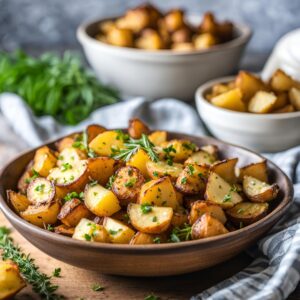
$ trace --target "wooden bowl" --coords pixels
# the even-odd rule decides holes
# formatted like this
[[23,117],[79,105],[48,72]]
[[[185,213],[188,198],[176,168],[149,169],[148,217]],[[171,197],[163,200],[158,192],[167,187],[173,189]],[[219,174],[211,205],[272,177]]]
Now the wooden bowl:
[[[55,258],[65,262],[85,269],[94,270],[102,273],[109,274],[132,276],[163,276],[187,273],[209,267],[230,259],[248,247],[263,235],[280,219],[290,206],[293,194],[293,187],[286,175],[272,162],[268,161],[268,166],[270,173],[270,180],[279,184],[281,192],[271,206],[271,212],[265,217],[259,221],[246,227],[224,235],[198,240],[176,243],[148,245],[135,245],[137,246],[110,244],[92,243],[76,240],[56,234],[40,228],[29,223],[17,215],[7,203],[6,189],[16,189],[17,182],[25,167],[33,159],[36,148],[20,155],[6,166],[0,175],[0,207],[7,218],[11,223],[25,238],[42,251]],[[175,133],[169,133],[169,138],[189,139],[198,145],[213,144],[219,146],[221,157],[239,157],[239,166],[259,161],[263,158],[255,153],[240,147],[229,144],[207,137],[197,137]],[[54,142],[46,144],[53,149]]]

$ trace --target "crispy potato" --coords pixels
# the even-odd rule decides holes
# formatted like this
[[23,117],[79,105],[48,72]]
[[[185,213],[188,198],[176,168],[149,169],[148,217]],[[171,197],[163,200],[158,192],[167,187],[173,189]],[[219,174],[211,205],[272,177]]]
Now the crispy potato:
[[130,159],[127,163],[127,165],[135,167],[139,169],[142,173],[145,178],[149,178],[149,176],[148,171],[146,166],[147,164],[147,162],[151,161],[150,157],[148,155],[144,150],[140,149],[130,158]]
[[172,10],[165,15],[164,19],[166,27],[169,32],[173,32],[183,27],[185,27],[184,19],[184,15],[182,10],[176,9],[174,10]]
[[195,50],[194,44],[193,43],[189,43],[185,42],[186,43],[176,43],[172,44],[171,49],[174,51],[183,52]]
[[116,131],[106,131],[102,133],[101,133],[94,138],[89,144],[89,148],[93,150],[94,152],[100,156],[110,156],[112,153],[112,149],[117,149],[115,150],[122,149],[124,145],[123,141],[120,137],[120,133]]
[[287,105],[280,109],[274,110],[273,113],[285,113],[294,112],[295,110],[293,105],[289,104],[290,105]]
[[82,218],[87,218],[93,217],[91,213],[87,208],[82,201],[76,198],[74,198],[70,200],[65,202],[65,203],[62,207],[57,217],[61,222],[67,226],[71,227],[75,227],[79,223]]
[[[213,155],[205,151],[201,150],[192,154],[184,163],[185,164],[195,164],[193,163],[200,165],[210,165],[216,161],[216,157]],[[205,166],[202,167],[205,168]]]
[[230,90],[231,89],[228,84],[224,84],[220,83],[221,84],[215,84],[212,88],[211,93],[212,97],[217,96]]
[[202,167],[197,165],[198,164],[187,164],[177,178],[175,186],[177,190],[185,194],[192,195],[196,195],[201,194],[203,195],[205,189],[206,183],[206,179],[203,173],[203,169]]
[[290,101],[294,108],[298,111],[300,110],[300,89],[294,88],[295,87],[291,88],[288,95],[289,95],[289,97]]
[[219,43],[218,42],[217,37],[210,33],[202,33],[194,38],[194,44],[195,48],[199,50],[206,49],[210,48],[215,45]]
[[91,179],[98,181],[101,185],[105,186],[108,182],[110,177],[115,173],[118,168],[122,167],[123,163],[122,161],[113,159],[114,158],[106,157],[98,157],[94,158],[89,158],[88,161],[88,172]]
[[129,244],[130,240],[131,240],[135,233],[135,231],[131,229],[131,228],[120,222],[111,218],[107,217],[105,217],[103,223],[104,228],[105,228],[109,235],[109,238],[112,243],[123,244]]
[[233,185],[231,185],[227,182],[221,177],[217,174],[213,172],[211,172],[208,178],[208,180],[205,195],[205,199],[208,201],[218,205],[225,209],[230,208],[244,200],[242,198],[237,191],[237,187]]
[[64,138],[63,138],[57,142],[56,141],[55,146],[58,152],[62,152],[63,150],[67,148],[71,148],[75,141],[75,139],[74,135],[70,135],[72,136],[68,136]]
[[140,191],[138,202],[140,204],[148,204],[158,206],[162,206],[171,207],[175,209],[178,205],[178,203],[175,190],[169,177],[163,177],[158,179],[149,181],[143,185]]
[[213,217],[218,220],[223,224],[225,224],[227,220],[226,216],[222,208],[218,205],[201,200],[199,200],[192,203],[189,216],[189,222],[191,225],[195,223],[201,216],[207,213],[209,214]]
[[[33,161],[31,161],[26,167],[24,172],[18,181],[17,186],[18,189],[20,193],[25,194],[27,193],[27,189],[29,184],[32,179],[31,177],[34,175],[33,172],[36,171],[32,169],[33,165]],[[39,174],[37,173],[36,173],[37,175]]]
[[13,262],[9,260],[5,260],[0,262],[0,299],[10,299],[26,286],[26,284],[20,273],[18,266]]
[[214,157],[214,160],[217,160],[218,158],[218,154],[219,150],[217,146],[212,144],[207,144],[209,145],[202,146],[201,149],[202,150],[208,153]]
[[289,104],[289,97],[287,92],[281,92],[276,95],[276,101],[273,106],[273,110],[281,109],[282,108]]
[[246,103],[248,103],[253,96],[259,91],[267,91],[268,89],[265,83],[259,78],[255,76],[255,75],[245,71],[240,71],[237,76],[235,80],[235,84],[236,88],[239,88],[242,94],[242,100]]
[[135,43],[135,45],[137,48],[149,50],[156,50],[163,49],[164,47],[164,43],[162,39],[157,31],[152,29],[145,29],[142,34],[142,36],[137,39]]
[[141,172],[137,168],[130,166],[126,166],[121,168],[116,172],[114,181],[112,185],[112,190],[119,200],[121,205],[126,205],[131,202],[136,202],[141,188],[145,181],[145,180]]
[[270,80],[270,84],[272,89],[277,92],[283,92],[288,91],[293,87],[297,86],[296,82],[288,75],[283,71],[280,69],[279,69],[275,72],[274,72]]
[[55,224],[57,220],[57,216],[61,207],[57,201],[52,201],[51,203],[42,204],[37,206],[31,205],[24,211],[20,212],[20,216],[24,219],[33,224],[37,226],[42,228],[47,224]]
[[230,159],[226,159],[219,162],[217,162],[210,167],[210,171],[215,173],[222,177],[223,179],[232,184],[237,182],[237,178],[235,172],[235,168],[238,161],[238,158],[234,158]]
[[276,198],[279,191],[279,187],[276,183],[271,185],[268,184],[253,177],[249,176],[244,176],[243,183],[243,190],[246,195],[249,199],[250,200],[254,202],[267,202],[272,200]]
[[146,164],[147,169],[149,176],[153,179],[162,178],[160,177],[169,176],[172,180],[176,180],[183,168],[182,164],[176,163],[172,163],[174,164],[170,165],[166,162],[162,161],[154,162],[150,160]]
[[55,188],[53,183],[45,178],[35,178],[29,185],[27,191],[27,198],[31,205],[42,205],[47,203],[51,203],[55,197]]
[[191,38],[192,34],[191,30],[187,27],[182,27],[184,28],[181,28],[172,33],[171,38],[172,42],[176,44],[177,43],[181,44],[182,43],[187,43],[191,42]]
[[173,158],[174,162],[182,162],[188,158],[191,154],[197,150],[197,146],[193,143],[191,141],[185,140],[170,140],[172,141],[167,141],[161,144],[162,149],[164,154],[163,159],[167,159],[166,154],[169,154]]
[[160,234],[149,234],[141,232],[136,232],[136,233],[132,238],[129,244],[132,245],[141,245],[152,244],[156,244],[163,243],[167,241],[167,237],[164,233]]
[[60,152],[58,158],[57,162],[57,166],[61,166],[64,164],[68,163],[72,165],[75,163],[76,163],[81,160],[83,160],[87,158],[86,154],[82,151],[78,149],[73,147],[68,147],[70,148],[66,148]]
[[62,224],[61,225],[54,227],[54,232],[58,234],[60,234],[66,236],[72,237],[75,231],[75,228],[66,226],[67,225]]
[[188,216],[187,212],[184,207],[179,207],[173,212],[173,216],[171,221],[171,225],[174,227],[182,227],[183,225],[188,223]]
[[221,222],[217,219],[213,217],[208,213],[206,213],[203,215],[193,224],[192,229],[192,239],[198,239],[210,237],[228,233],[228,231]]
[[240,203],[226,211],[226,213],[229,219],[235,224],[241,227],[245,225],[248,225],[253,223],[261,219],[267,214],[268,208],[268,203],[260,203],[242,202],[244,203]]
[[148,138],[155,146],[159,146],[163,143],[167,141],[167,132],[165,131],[155,131],[148,135]]
[[101,133],[102,133],[108,130],[104,127],[96,124],[92,124],[88,126],[87,127],[85,131],[87,136],[87,143],[89,144],[95,137]]
[[74,233],[72,237],[74,239],[93,242],[97,242],[108,243],[110,242],[109,235],[104,226],[97,224],[90,220],[83,218],[82,218],[76,227]]
[[239,88],[235,88],[212,98],[210,101],[213,105],[223,108],[235,111],[245,112],[246,110],[246,106],[244,102],[242,100],[242,93],[240,89]]
[[149,130],[148,126],[139,119],[138,118],[134,118],[129,120],[128,132],[131,137],[135,139],[140,139],[142,136],[142,134],[148,134],[150,130]]
[[53,153],[47,146],[44,146],[40,148],[35,152],[33,167],[33,169],[37,172],[43,177],[47,177],[49,173],[50,170],[56,166],[57,159]]
[[105,216],[110,216],[120,210],[121,208],[118,200],[114,193],[98,184],[88,184],[85,189],[84,194],[84,201],[86,206],[91,212],[100,217]]
[[12,205],[16,212],[19,213],[27,209],[28,207],[31,203],[27,198],[27,197],[19,193],[17,193],[11,190],[7,190],[7,197],[9,201]]
[[240,169],[240,179],[242,180],[244,176],[250,176],[255,178],[261,181],[268,183],[267,163],[267,161],[266,160],[262,160],[261,162],[255,163],[250,164],[241,168]]
[[248,111],[254,113],[262,114],[271,112],[274,108],[277,99],[276,95],[271,92],[259,91],[250,99],[250,101],[248,107]]
[[170,226],[173,214],[173,209],[170,207],[166,207],[146,206],[151,209],[145,209],[145,206],[137,204],[131,203],[128,206],[128,214],[130,218],[131,224],[138,230],[144,233],[157,234],[161,233],[167,230]]
[[132,31],[124,28],[112,28],[107,34],[106,36],[107,40],[108,43],[114,45],[114,46],[125,47],[132,47],[133,45],[133,35]]

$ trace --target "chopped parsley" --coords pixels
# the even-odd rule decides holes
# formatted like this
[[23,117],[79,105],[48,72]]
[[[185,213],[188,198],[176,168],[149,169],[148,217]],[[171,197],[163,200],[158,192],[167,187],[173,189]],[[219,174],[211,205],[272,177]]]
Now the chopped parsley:
[[152,210],[152,206],[149,204],[146,203],[141,205],[141,209],[143,214],[147,214],[151,212]]
[[155,237],[154,239],[153,237],[153,242],[157,244],[161,243],[161,241],[160,237]]
[[92,286],[92,290],[98,292],[99,291],[103,291],[104,289],[104,287],[99,284],[95,284]]
[[114,230],[110,229],[109,232],[111,235],[115,235],[121,231],[123,230],[120,228],[118,230]]
[[92,181],[88,184],[92,187],[97,185],[98,183],[98,181],[96,180],[94,180]]
[[121,130],[115,130],[116,134],[117,132],[117,136],[116,139],[118,140],[122,140],[120,141],[126,142],[130,139],[129,135],[125,133]]
[[154,171],[153,174],[153,176],[158,177],[159,175],[157,171]]
[[194,170],[195,170],[193,166],[192,165],[188,165],[187,168],[188,168],[188,172],[191,176],[192,175],[194,174]]
[[71,192],[69,193],[63,198],[64,202],[70,201],[71,200],[75,198],[81,200],[83,200],[84,196],[84,193],[82,192],[78,194],[77,192]]
[[155,216],[152,218],[152,222],[157,222],[158,219],[157,216]]
[[145,296],[144,300],[160,300],[160,298],[159,297],[154,295],[155,294],[152,294]]
[[50,224],[47,224],[46,229],[47,230],[53,232],[54,231],[54,227]]
[[191,226],[188,224],[184,224],[184,225],[182,228],[178,227],[174,227],[170,235],[170,240],[171,242],[175,242],[186,241],[191,240],[191,236],[192,226]]
[[116,178],[116,175],[112,175],[111,177],[110,175],[108,182],[106,186],[107,189],[112,189],[112,186]]
[[62,163],[61,170],[63,172],[64,172],[73,168],[71,164],[67,162],[63,164]]
[[194,152],[197,148],[197,147],[194,143],[190,142],[186,142],[182,144],[183,147],[188,150],[192,150]]
[[35,191],[42,193],[43,193],[45,188],[45,184],[39,184],[41,185],[37,185],[35,188]]
[[91,241],[92,237],[92,236],[88,234],[84,234],[84,237],[86,241]]
[[242,208],[238,209],[237,212],[238,214],[242,214],[245,210]]
[[228,193],[224,196],[223,201],[224,202],[232,201],[231,200],[232,196],[232,192],[237,192],[237,188],[234,184],[230,189]]
[[61,277],[60,272],[61,274],[61,268],[55,268],[55,270],[54,270],[52,275],[54,276],[52,277]]
[[186,184],[187,182],[187,178],[185,177],[184,176],[181,180],[181,184]]
[[129,188],[134,186],[134,185],[136,182],[136,178],[131,178],[126,182],[124,184],[125,187],[129,187]]
[[26,177],[25,183],[28,184],[33,180],[41,176],[40,175],[35,169],[32,169],[31,171],[33,175],[31,177],[27,178]]
[[172,166],[173,164],[173,156],[170,154],[173,153],[171,152],[176,153],[176,150],[172,144],[171,145],[167,147],[162,149],[165,154],[164,158],[166,159],[168,165]]

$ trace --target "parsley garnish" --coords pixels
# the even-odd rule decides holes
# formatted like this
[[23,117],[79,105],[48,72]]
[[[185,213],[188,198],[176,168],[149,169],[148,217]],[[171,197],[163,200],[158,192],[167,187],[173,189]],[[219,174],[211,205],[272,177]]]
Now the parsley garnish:
[[112,175],[111,177],[110,175],[108,182],[106,186],[107,189],[112,189],[112,186],[116,178],[116,175]]
[[89,184],[91,187],[96,186],[98,183],[98,181],[96,180],[92,180]]
[[188,168],[188,172],[191,176],[192,175],[194,174],[194,170],[195,170],[193,166],[192,165],[188,165],[187,168]]
[[109,232],[111,235],[115,235],[121,231],[123,230],[120,228],[118,230],[114,230],[110,229]]
[[192,227],[188,224],[184,224],[183,228],[178,227],[174,227],[171,233],[170,237],[170,241],[173,242],[187,241],[191,239],[191,235]]
[[155,294],[152,294],[145,296],[144,300],[160,300],[160,298],[159,297],[154,295]]
[[152,218],[152,222],[157,222],[158,219],[157,216],[155,216]]
[[152,211],[152,207],[151,205],[146,203],[147,204],[142,204],[141,207],[142,213],[145,214],[150,213]]
[[233,192],[236,192],[237,190],[237,188],[234,184],[230,189],[228,193],[224,196],[223,201],[224,202],[232,201],[231,200],[231,195],[232,197],[231,193]]
[[122,142],[127,142],[130,138],[128,134],[126,134],[121,130],[116,130],[114,131],[118,134],[117,135],[116,139],[119,140],[124,141]]
[[172,144],[171,145],[167,147],[162,149],[165,154],[164,158],[166,159],[168,165],[172,166],[173,164],[173,156],[171,155],[172,151],[174,153],[176,153],[176,149],[174,148]]
[[87,241],[91,241],[92,236],[86,233],[84,235],[85,240]]
[[43,193],[45,188],[45,184],[41,184],[35,187],[35,191],[42,193]]
[[154,239],[153,237],[153,242],[157,244],[161,243],[161,241],[160,237],[155,237]]
[[190,142],[186,143],[183,143],[182,146],[188,150],[192,150],[194,152],[195,151],[197,147],[194,143]]
[[103,291],[104,289],[104,287],[99,284],[95,284],[92,286],[92,290],[95,291],[99,292],[97,291]]
[[47,230],[53,232],[54,231],[54,227],[50,224],[47,224],[46,229]]
[[60,272],[61,274],[61,268],[55,268],[55,270],[53,272],[52,276],[55,277],[61,277]]
[[61,170],[63,172],[64,172],[73,168],[71,164],[67,162],[63,164],[62,163]]
[[181,184],[186,184],[187,182],[187,178],[185,177],[184,176],[181,180]]
[[129,187],[129,188],[134,186],[134,185],[136,182],[136,178],[131,178],[126,182],[124,184],[125,187]]
[[25,183],[28,184],[33,180],[41,176],[40,175],[35,169],[33,169],[31,170],[33,175],[31,176],[32,177],[26,178]]
[[70,201],[71,200],[75,198],[81,200],[83,200],[84,196],[84,192],[79,193],[79,194],[76,192],[71,192],[69,193],[63,198],[64,202]]
[[153,174],[153,176],[158,177],[159,175],[157,171],[154,171]]

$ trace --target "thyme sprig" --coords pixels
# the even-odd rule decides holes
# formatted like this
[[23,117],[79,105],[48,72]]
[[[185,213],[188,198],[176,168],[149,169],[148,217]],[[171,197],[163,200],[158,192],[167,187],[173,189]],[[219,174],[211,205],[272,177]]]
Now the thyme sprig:
[[19,246],[15,245],[12,238],[10,236],[10,230],[5,227],[0,227],[0,248],[2,251],[2,256],[3,260],[11,260],[15,262],[18,266],[21,273],[27,282],[32,285],[32,290],[36,293],[43,299],[50,300],[54,300],[63,299],[64,297],[55,293],[58,288],[58,286],[51,283],[52,276],[49,276],[39,271],[39,267],[34,263],[34,259],[22,252]]
[[191,235],[192,227],[188,224],[184,224],[182,228],[178,227],[174,227],[170,235],[170,241],[173,242],[178,242],[191,240]]

